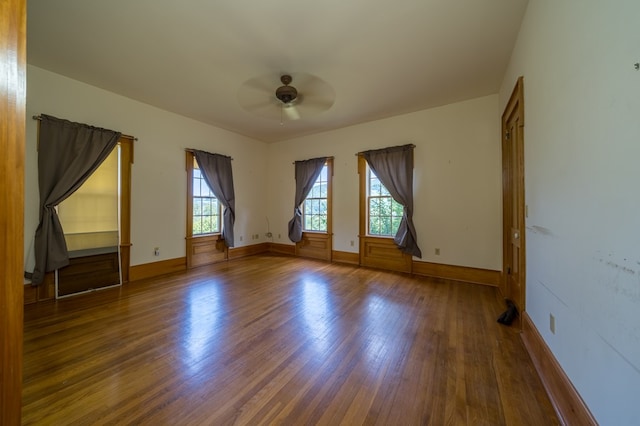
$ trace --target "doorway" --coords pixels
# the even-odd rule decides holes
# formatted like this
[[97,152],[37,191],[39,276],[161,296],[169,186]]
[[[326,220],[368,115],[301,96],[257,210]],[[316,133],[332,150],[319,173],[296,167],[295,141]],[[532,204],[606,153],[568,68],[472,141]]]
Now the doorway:
[[502,165],[503,197],[503,269],[500,289],[504,297],[514,302],[519,312],[524,312],[526,308],[526,284],[525,225],[526,208],[524,201],[524,116],[523,77],[519,77],[511,96],[502,115]]

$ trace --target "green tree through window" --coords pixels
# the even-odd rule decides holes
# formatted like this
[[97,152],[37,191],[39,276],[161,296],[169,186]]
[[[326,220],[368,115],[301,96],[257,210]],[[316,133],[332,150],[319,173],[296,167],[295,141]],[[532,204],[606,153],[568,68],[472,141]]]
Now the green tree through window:
[[220,233],[220,204],[203,178],[200,170],[194,159],[193,180],[193,218],[192,225],[193,235],[198,235],[216,233]]
[[368,173],[368,195],[367,199],[368,205],[368,231],[369,235],[384,236],[395,236],[398,230],[403,213],[403,206],[392,198],[389,192],[380,181],[371,169],[367,167]]
[[328,166],[325,164],[319,176],[313,186],[309,194],[303,203],[303,230],[315,232],[327,232],[328,216]]

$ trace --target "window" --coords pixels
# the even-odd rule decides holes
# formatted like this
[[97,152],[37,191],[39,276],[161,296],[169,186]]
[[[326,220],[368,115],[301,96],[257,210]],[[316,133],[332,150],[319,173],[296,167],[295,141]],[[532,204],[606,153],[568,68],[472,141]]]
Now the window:
[[[186,151],[187,192],[186,237],[186,247],[187,269],[226,260],[228,256],[227,246],[233,246],[233,221],[225,225],[222,213],[224,209],[223,201],[217,198],[205,180],[203,171],[199,167],[194,151]],[[233,196],[232,181],[231,188],[228,193]],[[216,176],[210,179],[219,179],[217,173],[212,173]],[[212,185],[219,185],[218,181],[214,180]],[[229,238],[230,244],[226,244],[225,238]],[[209,154],[216,157],[218,154]],[[220,169],[225,167],[218,165]],[[231,212],[234,207],[232,203]]]
[[191,176],[189,192],[190,197],[191,211],[188,220],[191,224],[187,226],[191,231],[191,236],[221,233],[221,205],[205,181],[194,157],[191,154],[190,159],[191,167],[189,171]]
[[309,194],[303,203],[303,231],[308,232],[328,232],[328,164],[325,164],[319,176],[313,186]]
[[371,169],[367,165],[367,201],[368,223],[368,235],[379,236],[388,236],[393,237],[397,233],[403,213],[403,206],[392,198],[389,192]]
[[104,248],[113,248],[116,252],[119,244],[119,157],[120,149],[118,145],[83,184],[71,195],[58,205],[58,216],[64,230],[67,247],[70,252],[80,252],[93,249]]

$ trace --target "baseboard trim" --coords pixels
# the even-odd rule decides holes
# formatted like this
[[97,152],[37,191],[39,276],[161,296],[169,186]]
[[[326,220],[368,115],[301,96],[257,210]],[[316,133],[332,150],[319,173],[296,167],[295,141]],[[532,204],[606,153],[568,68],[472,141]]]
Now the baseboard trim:
[[452,265],[441,264],[428,262],[413,261],[413,273],[417,275],[454,280],[459,281],[498,287],[500,282],[500,271]]
[[[493,286],[498,287],[500,280],[500,272],[491,270],[426,262],[413,261],[412,268],[413,274]],[[162,261],[132,266],[130,270],[130,282],[186,270],[186,256]],[[231,260],[263,253],[270,253],[295,256],[295,245],[272,243],[261,243],[235,248],[229,248],[228,259]],[[332,262],[359,265],[360,258],[358,253],[339,251],[332,251]]]
[[275,254],[281,254],[295,256],[295,245],[282,244],[278,243],[269,243],[269,246],[268,251]]
[[269,243],[260,243],[241,247],[233,248],[229,248],[228,259],[230,260],[244,257],[259,254],[264,253],[269,251]]
[[567,425],[594,425],[598,424],[575,388],[554,356],[531,319],[526,312],[522,312],[522,318],[523,326],[522,339],[555,410],[562,424]]
[[342,263],[354,265],[358,266],[360,258],[359,253],[346,252],[342,251],[332,251],[332,261],[335,263]]
[[132,266],[130,268],[130,282],[159,276],[186,270],[186,257],[181,257],[172,259]]

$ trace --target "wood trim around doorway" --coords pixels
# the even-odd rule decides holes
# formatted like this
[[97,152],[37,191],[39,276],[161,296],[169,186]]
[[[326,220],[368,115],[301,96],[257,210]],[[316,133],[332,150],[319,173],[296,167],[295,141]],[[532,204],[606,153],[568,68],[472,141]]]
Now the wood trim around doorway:
[[24,223],[25,118],[26,110],[26,0],[7,0],[2,3],[0,17],[0,115],[2,122],[0,137],[0,189],[0,226],[3,230],[0,234],[0,267],[3,277],[0,287],[0,368],[0,425],[19,425],[21,421],[22,391],[24,291],[23,267]]
[[502,173],[503,198],[503,265],[499,289],[504,298],[513,298],[512,290],[508,288],[508,278],[509,274],[508,265],[510,265],[511,227],[514,221],[512,207],[510,203],[514,185],[510,180],[511,152],[507,144],[511,136],[508,132],[507,127],[512,117],[517,117],[518,124],[516,138],[520,142],[521,148],[515,166],[514,179],[517,179],[517,185],[520,189],[517,194],[517,209],[518,213],[517,222],[521,224],[520,235],[519,261],[517,266],[520,279],[519,300],[514,300],[518,308],[522,313],[526,308],[526,256],[525,233],[525,208],[524,156],[524,128],[525,121],[524,102],[524,80],[521,75],[517,81],[501,118]]

